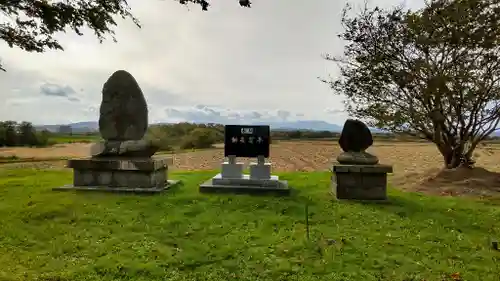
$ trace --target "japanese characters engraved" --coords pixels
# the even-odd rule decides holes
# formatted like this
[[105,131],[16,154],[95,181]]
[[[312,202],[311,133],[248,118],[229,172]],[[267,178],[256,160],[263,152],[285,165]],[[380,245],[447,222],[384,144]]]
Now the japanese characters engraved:
[[264,125],[257,125],[253,126],[247,125],[226,125],[225,128],[224,157],[232,155],[238,157],[245,157],[254,158],[260,156],[269,157],[270,145],[270,126]]

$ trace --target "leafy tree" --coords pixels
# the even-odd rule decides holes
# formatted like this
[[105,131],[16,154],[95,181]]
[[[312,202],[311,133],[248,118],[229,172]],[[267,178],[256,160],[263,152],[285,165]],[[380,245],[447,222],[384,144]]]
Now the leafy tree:
[[158,125],[154,126],[150,126],[146,135],[146,138],[150,140],[158,140],[159,148],[162,151],[169,151],[173,150],[172,145],[172,141],[170,137],[169,138],[168,130],[165,130],[164,126],[159,126]]
[[7,130],[5,126],[4,127],[4,122],[0,122],[0,147],[5,146],[6,146],[6,132]]
[[366,120],[370,125],[393,132],[410,134],[434,142],[442,155],[446,167],[453,168],[472,161],[471,156],[477,145],[496,130],[500,121],[500,0],[430,0],[423,9],[412,11],[397,7],[387,10],[376,7],[371,9],[367,7],[352,15],[352,6],[346,5],[341,21],[345,30],[338,36],[346,42],[343,56],[325,55],[326,59],[337,63],[341,74],[339,79],[325,80],[335,92],[346,96],[346,108],[351,115]]
[[31,122],[21,122],[18,126],[18,144],[30,146],[34,146],[38,144],[37,136],[36,135],[36,131]]
[[198,149],[208,148],[212,147],[216,142],[224,140],[221,133],[216,131],[212,129],[199,127],[193,130],[187,135],[183,139],[181,144],[181,148],[183,149],[200,148]]
[[71,135],[72,133],[72,127],[69,125],[60,125],[58,129],[58,133],[63,134],[67,134]]
[[2,122],[2,130],[4,134],[3,138],[5,142],[4,145],[9,147],[17,145],[19,140],[18,141],[17,126],[17,122],[13,121],[6,121]]
[[49,131],[47,130],[41,130],[43,131],[38,131],[35,133],[37,142],[36,145],[39,146],[44,146],[51,145],[55,144],[55,141],[51,141],[50,138],[51,135]]
[[303,135],[303,133],[301,131],[297,130],[293,131],[292,131],[288,133],[288,137],[291,139],[300,139]]
[[[70,30],[79,35],[83,35],[82,30],[85,26],[90,28],[101,42],[109,35],[115,42],[114,29],[117,24],[113,16],[119,16],[125,19],[130,19],[140,28],[140,24],[137,18],[133,16],[126,0],[73,0],[59,1],[37,0],[1,0],[0,5],[0,12],[11,20],[0,23],[0,39],[5,41],[11,47],[18,47],[29,52],[43,52],[49,49],[63,50],[63,46],[53,37],[56,33]],[[191,3],[200,5],[203,11],[209,8],[209,0],[174,0],[183,5]],[[239,0],[239,4],[244,7],[250,7],[251,3],[249,0]],[[0,69],[5,71],[1,64]]]
[[49,135],[47,131],[37,132],[36,130],[30,122],[24,122],[18,123],[14,121],[0,121],[0,146],[5,146],[9,147],[18,146],[45,146],[49,144]]

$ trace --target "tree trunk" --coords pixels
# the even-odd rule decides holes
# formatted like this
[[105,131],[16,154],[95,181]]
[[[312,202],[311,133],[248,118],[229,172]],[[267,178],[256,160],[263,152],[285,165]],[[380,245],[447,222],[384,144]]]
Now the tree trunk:
[[474,162],[472,159],[472,155],[475,145],[470,147],[466,147],[464,143],[454,148],[449,144],[442,144],[437,146],[442,155],[444,159],[444,164],[445,168],[449,169],[453,169],[462,166],[469,168],[471,168],[471,166]]
[[461,163],[461,153],[456,149],[454,150],[450,148],[444,155],[443,153],[445,167],[448,169],[451,169],[459,167]]

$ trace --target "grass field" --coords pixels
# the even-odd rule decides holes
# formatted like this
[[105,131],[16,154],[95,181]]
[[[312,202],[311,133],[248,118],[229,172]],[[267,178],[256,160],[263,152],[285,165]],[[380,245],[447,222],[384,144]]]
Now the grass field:
[[88,143],[97,141],[101,139],[99,135],[57,135],[50,138],[50,142],[53,143],[57,144],[70,143]]
[[[322,172],[282,174],[297,191],[290,197],[285,198],[236,195],[206,195],[198,193],[197,185],[215,172],[174,173],[172,177],[184,180],[184,185],[158,196],[140,196],[94,193],[51,192],[51,188],[71,182],[70,171],[19,169],[15,170],[0,170],[0,222],[2,234],[0,238],[0,280],[149,280],[389,280],[393,281],[430,280],[498,280],[500,253],[490,248],[490,238],[500,237],[500,207],[493,202],[454,198],[430,197],[390,189],[390,204],[367,204],[335,201],[329,193],[330,174]],[[306,235],[305,212],[306,202],[309,206],[310,240]]]

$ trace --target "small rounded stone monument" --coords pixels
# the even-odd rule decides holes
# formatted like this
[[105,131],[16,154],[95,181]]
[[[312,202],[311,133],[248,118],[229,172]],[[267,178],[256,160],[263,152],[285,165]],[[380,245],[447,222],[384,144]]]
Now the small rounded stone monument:
[[337,158],[337,161],[341,164],[376,165],[379,161],[375,155],[365,152],[373,143],[373,137],[368,127],[361,120],[347,119],[343,127],[339,141],[339,144],[343,151]]
[[392,166],[378,164],[379,161],[377,157],[365,151],[373,144],[373,138],[369,129],[366,124],[359,120],[348,119],[345,123],[339,141],[339,143],[343,151],[337,158],[338,163],[334,164],[332,170],[335,176],[332,179],[332,189],[337,199],[362,200],[387,200],[387,195],[386,189],[387,183],[387,174],[392,172]]

